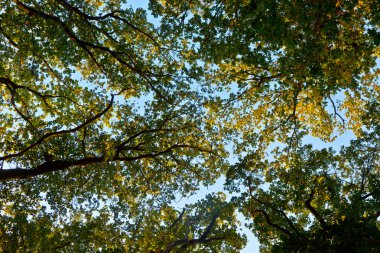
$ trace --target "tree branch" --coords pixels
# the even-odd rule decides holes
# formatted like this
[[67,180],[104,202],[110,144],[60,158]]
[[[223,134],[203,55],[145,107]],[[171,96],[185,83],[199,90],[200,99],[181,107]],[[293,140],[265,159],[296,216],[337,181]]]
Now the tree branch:
[[152,35],[149,34],[132,24],[127,20],[118,16],[116,16],[117,13],[121,13],[123,11],[119,10],[116,10],[101,16],[92,16],[85,13],[78,8],[74,6],[63,0],[58,0],[59,4],[68,10],[77,14],[81,17],[87,20],[94,20],[99,21],[104,20],[108,18],[111,18],[119,20],[123,22],[129,26],[134,30],[142,34],[143,34],[151,40],[160,48],[160,44],[154,39]]
[[27,147],[21,151],[17,153],[3,156],[4,157],[0,157],[0,161],[2,160],[6,160],[10,158],[17,157],[22,155],[31,149],[42,143],[47,139],[56,136],[75,132],[81,129],[95,121],[101,117],[107,112],[110,110],[113,104],[114,100],[114,96],[112,94],[111,96],[111,100],[105,109],[88,120],[79,125],[78,126],[71,129],[53,132],[48,133],[44,135],[35,142]]
[[[152,81],[147,73],[151,73],[138,68],[134,62],[135,57],[130,56],[125,52],[114,51],[107,47],[100,45],[91,43],[87,41],[81,39],[70,29],[68,25],[57,17],[53,15],[48,14],[36,9],[26,5],[18,0],[13,0],[19,8],[23,10],[32,15],[36,15],[42,18],[52,21],[61,27],[66,35],[88,54],[94,63],[105,73],[103,68],[96,59],[93,53],[88,49],[90,48],[99,50],[109,54],[111,56],[117,61],[121,64],[127,67],[131,71],[136,73],[142,77],[147,83],[152,90],[161,98],[167,102],[169,102],[167,98],[153,85]],[[121,55],[126,55],[129,59],[130,63],[118,56]]]
[[265,218],[267,224],[275,228],[288,235],[288,236],[292,236],[292,233],[288,230],[272,222],[268,213],[261,209],[257,209],[252,212],[259,212],[263,214]]
[[163,252],[164,253],[168,253],[173,249],[178,246],[181,246],[181,250],[189,246],[190,245],[198,244],[211,242],[217,240],[222,240],[226,238],[224,236],[207,238],[207,236],[211,233],[212,229],[214,226],[217,218],[219,217],[220,213],[216,211],[211,220],[209,224],[206,228],[202,234],[198,239],[194,239],[188,240],[187,238],[175,241],[169,245],[168,246]]
[[[23,179],[32,177],[51,172],[65,170],[71,167],[80,166],[84,166],[96,163],[109,162],[116,161],[127,162],[134,161],[143,159],[154,158],[166,154],[170,154],[173,150],[181,148],[198,148],[189,145],[183,144],[175,144],[165,149],[157,152],[141,154],[136,156],[124,157],[115,156],[111,158],[107,158],[103,155],[98,157],[90,157],[74,160],[60,160],[52,161],[54,160],[47,161],[33,168],[28,169],[24,168],[17,168],[2,170],[0,170],[0,181],[4,181],[12,179]],[[8,155],[7,157],[12,156]]]
[[[296,234],[300,235],[299,231],[298,231],[293,223],[286,214],[283,210],[278,209],[267,203],[257,198],[253,195],[253,191],[251,183],[249,178],[247,178],[248,183],[249,193],[252,199],[265,206],[270,208],[272,210],[279,213],[283,216],[290,227],[290,228],[296,232]],[[282,229],[286,230],[286,229],[281,227],[277,225],[272,223],[277,228],[284,232]],[[266,213],[269,216],[265,216],[265,213],[264,215],[267,221],[268,221],[269,217],[270,216]],[[289,232],[289,233],[291,232],[287,230]],[[262,209],[261,211],[263,211]]]
[[312,208],[311,202],[313,199],[315,193],[313,189],[312,191],[309,196],[309,197],[305,202],[305,204],[307,208],[319,222],[323,229],[326,229],[327,227],[327,225],[324,219],[323,218],[313,206]]
[[369,193],[365,195],[360,197],[361,200],[365,200],[377,192],[380,191],[380,189],[378,188]]
[[105,160],[104,157],[95,157],[91,158],[85,158],[77,160],[68,160],[48,161],[41,164],[32,169],[17,168],[1,170],[0,173],[0,181],[4,181],[12,179],[24,179],[56,171],[61,171],[74,166],[85,166],[91,164],[103,162]]

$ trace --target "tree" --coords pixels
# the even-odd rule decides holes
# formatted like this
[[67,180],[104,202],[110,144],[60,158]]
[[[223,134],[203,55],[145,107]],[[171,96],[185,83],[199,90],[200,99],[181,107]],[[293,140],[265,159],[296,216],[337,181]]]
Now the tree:
[[[301,151],[297,148],[306,133],[331,141],[336,130],[352,129],[359,137],[364,124],[369,130],[377,120],[370,112],[376,111],[379,99],[377,59],[379,55],[379,5],[376,0],[362,1],[276,1],[150,0],[149,13],[158,18],[155,24],[147,20],[148,10],[129,7],[125,0],[5,0],[0,3],[0,144],[0,196],[2,231],[2,251],[96,251],[100,252],[139,251],[237,251],[244,246],[244,237],[237,232],[235,209],[220,196],[209,197],[181,211],[172,204],[176,197],[192,194],[202,185],[210,185],[228,170],[226,144],[235,143],[234,152],[245,161],[254,153],[256,162],[262,161],[268,146],[276,141],[286,141],[289,157],[297,157]],[[315,196],[312,190],[306,197],[310,199],[310,207]]]
[[[151,3],[153,10],[163,17],[163,26],[167,32],[175,31],[182,32],[184,40],[188,43],[190,58],[202,59],[201,65],[205,72],[205,82],[214,86],[217,91],[224,91],[221,96],[215,92],[209,103],[210,118],[228,133],[232,131],[239,141],[243,143],[236,153],[239,153],[251,145],[261,145],[264,150],[273,141],[282,141],[290,135],[296,136],[300,132],[304,131],[323,140],[333,140],[338,130],[351,129],[359,133],[362,124],[360,119],[365,110],[361,110],[369,100],[378,100],[377,84],[378,68],[376,61],[379,56],[379,5],[377,1],[343,1],[339,0],[323,1],[316,0],[278,1],[274,0],[220,1],[211,0],[186,2],[173,0],[169,1],[156,0]],[[198,68],[200,61],[193,62],[194,69]],[[231,93],[226,97],[226,92]]]
[[[118,250],[127,251],[127,239],[134,230],[140,233],[131,242],[136,242],[135,253],[143,249],[146,240],[156,239],[154,233],[167,233],[171,236],[164,243],[174,242],[173,249],[178,246],[208,244],[208,251],[222,247],[234,249],[243,246],[238,241],[227,245],[208,237],[218,231],[217,237],[224,236],[219,227],[227,228],[226,233],[233,229],[214,223],[226,221],[223,213],[191,222],[188,234],[201,235],[176,244],[177,237],[162,222],[167,225],[174,221],[178,212],[170,204],[175,197],[195,192],[201,184],[208,185],[215,181],[224,169],[222,143],[202,121],[201,96],[183,76],[182,63],[176,55],[176,44],[161,36],[153,24],[147,21],[146,10],[129,8],[124,1],[71,1],[7,0],[0,3],[0,87],[1,119],[0,134],[1,228],[1,250],[7,252],[95,251]],[[163,249],[160,244],[150,244],[153,252]],[[137,228],[137,222],[152,222]],[[200,233],[203,226],[207,228],[207,233]],[[226,213],[233,219],[233,210]],[[190,223],[187,218],[180,221]]]
[[[358,196],[341,200],[337,197],[349,186],[347,176],[343,172],[332,177],[330,169],[342,170],[331,150],[314,151],[309,147],[302,147],[302,138],[308,134],[326,141],[332,141],[339,131],[353,130],[357,136],[364,135],[364,126],[372,131],[377,118],[376,109],[379,104],[378,81],[379,69],[376,63],[379,56],[379,5],[377,1],[212,1],[197,1],[185,2],[173,0],[169,1],[152,1],[152,9],[164,17],[164,27],[168,30],[183,31],[183,37],[190,49],[189,58],[203,59],[201,63],[192,60],[194,70],[202,66],[205,72],[204,82],[216,89],[206,105],[210,118],[209,123],[218,125],[223,133],[235,140],[235,154],[241,157],[241,162],[231,168],[227,176],[227,187],[232,193],[241,192],[241,196],[234,201],[246,217],[252,218],[251,227],[261,241],[263,251],[298,252],[316,252],[329,248],[332,252],[354,250],[358,252],[375,251],[379,232],[377,219],[379,207],[377,196],[373,198],[371,189],[377,193],[378,186],[371,186]],[[266,162],[268,145],[281,141],[286,147]],[[370,156],[371,152],[356,142],[351,146],[363,150],[362,156]],[[377,168],[371,171],[372,180],[378,184],[375,179],[378,172]],[[355,244],[351,236],[355,236],[361,240]],[[348,155],[344,159],[347,163],[352,159]],[[358,189],[362,183],[354,182]],[[351,189],[353,195],[360,194]]]
[[[214,150],[218,144],[206,138],[207,134],[202,130],[197,103],[197,94],[191,91],[187,83],[176,80],[175,75],[179,63],[169,57],[171,51],[165,48],[165,40],[160,45],[153,37],[153,26],[147,22],[144,10],[123,9],[118,2],[105,3],[97,2],[81,5],[75,2],[48,2],[42,7],[41,2],[6,1],[2,3],[2,57],[7,60],[1,65],[2,75],[0,81],[1,85],[3,112],[2,141],[4,145],[1,160],[9,164],[10,169],[1,171],[1,179],[24,178],[77,166],[84,166],[108,161],[113,162],[131,163],[147,158],[154,162],[157,169],[169,165],[158,158],[166,156],[174,156],[171,162],[186,163],[198,154],[202,154],[204,161],[219,156]],[[147,101],[135,101],[145,97]]]
[[311,145],[302,146],[292,153],[276,151],[272,161],[260,161],[253,153],[229,170],[226,188],[233,192],[240,191],[241,195],[234,200],[244,214],[251,219],[249,226],[257,235],[261,243],[261,252],[377,252],[380,239],[380,224],[378,219],[380,215],[380,200],[379,159],[380,131],[378,127],[372,132],[367,133],[361,138],[351,141],[350,147],[342,147],[338,155],[331,149],[313,150]]
[[27,206],[34,211],[24,210],[25,206],[20,206],[20,201],[16,202],[19,212],[3,214],[1,218],[2,227],[0,231],[1,238],[0,240],[1,250],[5,252],[26,252],[30,251],[47,252],[147,252],[162,253],[188,251],[197,252],[201,250],[207,252],[238,252],[245,243],[245,238],[236,232],[237,221],[234,213],[235,209],[231,204],[226,203],[223,194],[213,196],[209,195],[203,200],[191,205],[187,205],[183,210],[179,211],[164,203],[158,205],[153,201],[141,201],[133,205],[121,205],[114,202],[106,207],[96,209],[98,213],[88,211],[89,207],[79,209],[69,208],[68,213],[58,213],[62,217],[57,217],[57,209],[53,213],[33,206]]

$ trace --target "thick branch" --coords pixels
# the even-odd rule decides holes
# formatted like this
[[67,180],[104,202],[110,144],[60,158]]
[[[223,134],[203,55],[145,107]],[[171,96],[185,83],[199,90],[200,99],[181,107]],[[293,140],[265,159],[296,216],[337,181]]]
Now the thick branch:
[[178,218],[173,222],[169,228],[169,230],[173,228],[178,222],[182,220],[183,216],[185,213],[186,209],[184,207]]
[[163,150],[157,152],[147,153],[135,156],[125,157],[121,157],[115,156],[111,158],[106,158],[105,156],[95,157],[90,157],[81,159],[73,160],[65,160],[47,161],[33,168],[28,169],[22,168],[16,168],[12,169],[0,170],[0,181],[4,181],[14,179],[23,179],[32,177],[56,171],[61,171],[77,166],[84,166],[96,163],[109,162],[115,162],[119,161],[126,162],[134,161],[144,159],[154,158],[166,154],[170,154],[173,150],[181,148],[196,148],[191,146],[183,144],[175,144]]
[[[250,179],[248,178],[247,178],[249,189],[249,193],[252,199],[265,206],[270,208],[272,210],[279,213],[283,216],[290,227],[293,230],[299,235],[300,235],[299,231],[298,231],[293,223],[286,214],[283,210],[278,209],[267,203],[257,198],[253,195],[253,191]],[[289,233],[291,232],[277,225],[272,223],[273,226],[277,228],[284,232],[283,229],[289,232]],[[267,222],[270,221],[269,216],[267,213],[263,213],[265,217]],[[264,212],[263,210],[259,210],[260,212]]]
[[313,189],[312,191],[309,196],[309,197],[305,202],[305,204],[307,208],[319,222],[323,229],[326,229],[327,225],[324,219],[323,218],[313,206],[312,208],[311,201],[313,200],[314,194],[315,193]]
[[45,162],[32,169],[26,169],[20,168],[1,170],[0,173],[0,181],[4,181],[14,179],[23,179],[32,177],[56,171],[61,171],[69,168],[75,166],[85,166],[90,164],[99,163],[104,161],[104,157],[96,157],[92,158],[87,158],[76,160],[70,160],[66,161],[62,160]]
[[272,222],[269,215],[268,214],[268,213],[263,210],[259,209],[257,209],[253,212],[259,212],[263,214],[265,218],[266,222],[269,226],[273,227],[290,236],[293,234],[288,230]]

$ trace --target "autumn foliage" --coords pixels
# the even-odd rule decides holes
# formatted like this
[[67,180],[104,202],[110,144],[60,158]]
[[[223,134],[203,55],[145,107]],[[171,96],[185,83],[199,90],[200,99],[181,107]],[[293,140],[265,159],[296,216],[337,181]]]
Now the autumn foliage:
[[[116,0],[2,0],[0,7],[0,252],[240,252],[249,239],[238,229],[242,220],[237,218],[238,211],[248,220],[246,225],[259,239],[261,252],[377,252],[380,240],[380,183],[379,176],[380,114],[379,107],[380,5],[378,1],[322,0],[279,1],[275,0],[192,0],[150,0],[148,6],[139,8],[131,2]],[[207,195],[204,199],[179,207],[176,200],[195,194],[201,187],[213,185],[219,177],[225,179],[225,189]],[[320,149],[304,143],[305,137],[315,137],[330,143],[343,133],[351,133],[353,140],[344,147]]]

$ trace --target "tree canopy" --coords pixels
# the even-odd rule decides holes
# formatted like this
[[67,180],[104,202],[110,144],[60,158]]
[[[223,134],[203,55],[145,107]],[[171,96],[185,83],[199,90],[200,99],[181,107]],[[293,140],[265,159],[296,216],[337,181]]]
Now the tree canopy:
[[348,147],[342,147],[338,155],[331,149],[313,150],[311,145],[302,146],[291,153],[276,151],[272,161],[263,161],[256,158],[253,154],[231,167],[228,173],[227,190],[242,192],[234,201],[244,214],[252,219],[249,225],[255,232],[261,243],[262,252],[377,252],[380,238],[380,231],[378,227],[380,193],[379,168],[379,127],[373,132],[364,134],[362,138],[352,141]]
[[[249,220],[248,227],[258,235],[263,251],[287,252],[354,249],[358,252],[375,251],[379,241],[380,187],[378,157],[379,131],[379,107],[380,5],[377,1],[321,0],[271,1],[257,0],[202,1],[150,0],[148,9],[136,8],[125,0],[5,0],[0,2],[0,189],[0,250],[8,252],[239,252],[248,240],[239,230],[238,210]],[[353,131],[357,139],[337,153],[332,149],[317,150],[303,144],[303,137],[310,135],[328,142],[347,130]],[[223,175],[227,178],[225,189],[235,196],[231,202],[224,192],[215,193],[182,208],[175,204],[175,199],[193,194],[203,186],[211,185]],[[238,156],[240,161],[233,165],[227,157]]]
[[[180,32],[191,47],[191,52],[202,61],[206,82],[222,90],[231,89],[228,99],[217,100],[210,105],[213,115],[222,122],[223,128],[229,121],[228,128],[235,128],[242,134],[244,139],[250,139],[254,133],[260,132],[261,141],[268,143],[283,139],[289,132],[305,130],[314,136],[331,141],[336,130],[351,129],[357,132],[362,124],[358,118],[364,113],[359,108],[369,100],[377,98],[376,85],[377,68],[376,60],[379,55],[379,6],[377,1],[278,1],[274,0],[268,1],[253,0],[249,1],[190,1],[192,2],[174,1],[153,1],[152,7],[163,17],[164,26],[168,32],[175,31]],[[345,99],[337,99],[337,95],[344,96]]]

